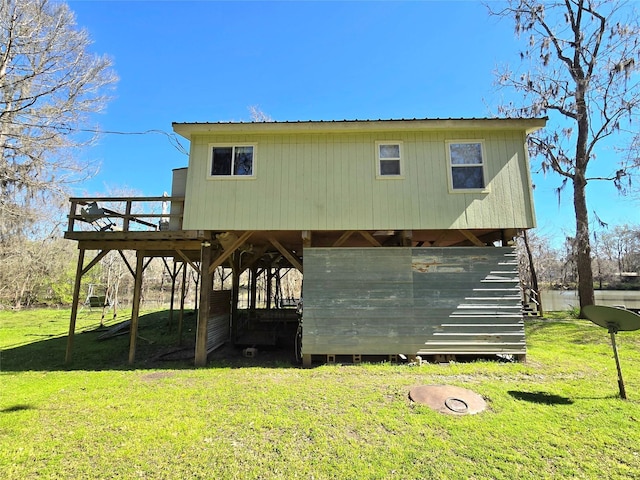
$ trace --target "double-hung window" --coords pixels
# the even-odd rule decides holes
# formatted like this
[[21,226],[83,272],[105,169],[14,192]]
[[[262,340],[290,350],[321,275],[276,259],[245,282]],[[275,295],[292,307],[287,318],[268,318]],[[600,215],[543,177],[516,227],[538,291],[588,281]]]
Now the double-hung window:
[[213,145],[211,149],[210,176],[216,177],[235,176],[254,176],[254,145]]
[[453,191],[463,191],[465,190],[482,191],[486,190],[485,170],[484,149],[482,141],[449,141],[447,144],[447,153],[449,162],[450,180],[450,186]]
[[402,174],[402,142],[376,142],[377,158],[377,178],[384,177],[400,177]]

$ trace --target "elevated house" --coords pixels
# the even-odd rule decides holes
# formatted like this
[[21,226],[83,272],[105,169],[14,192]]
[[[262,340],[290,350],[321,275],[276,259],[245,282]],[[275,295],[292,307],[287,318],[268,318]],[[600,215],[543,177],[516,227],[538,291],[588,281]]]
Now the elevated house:
[[[168,199],[73,199],[67,237],[78,241],[80,252],[76,285],[76,306],[83,274],[108,250],[136,250],[138,265],[129,267],[136,280],[133,317],[137,317],[142,272],[147,258],[166,256],[200,272],[201,293],[195,352],[195,365],[205,365],[208,351],[225,341],[238,342],[256,321],[269,330],[298,321],[295,311],[273,304],[267,309],[256,309],[257,277],[268,278],[280,269],[294,268],[303,273],[303,323],[300,352],[304,365],[316,358],[332,361],[336,356],[399,355],[511,354],[523,359],[526,352],[522,312],[522,293],[512,241],[520,232],[536,226],[527,149],[527,134],[545,126],[546,118],[527,119],[443,119],[237,123],[173,123],[174,131],[191,142],[188,168],[175,170],[172,196]],[[122,223],[122,228],[79,231],[78,225],[92,220],[87,207],[106,202],[122,201],[122,207],[99,214]],[[135,215],[135,202],[171,201],[170,213]],[[212,273],[222,267],[234,273],[231,291],[213,291]],[[249,271],[248,308],[238,308],[241,273]],[[129,359],[134,360],[137,318],[133,318]],[[70,360],[75,319],[72,311],[67,356]],[[84,251],[96,249],[100,253],[85,267]],[[144,230],[135,231],[130,227],[141,222]]]

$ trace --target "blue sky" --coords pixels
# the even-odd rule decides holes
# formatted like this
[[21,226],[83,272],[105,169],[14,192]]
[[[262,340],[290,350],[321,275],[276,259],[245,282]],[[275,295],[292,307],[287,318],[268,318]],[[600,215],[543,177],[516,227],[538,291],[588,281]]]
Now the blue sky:
[[[171,134],[171,122],[250,121],[249,106],[255,105],[277,121],[410,118],[495,117],[498,103],[513,93],[496,89],[493,72],[501,65],[519,65],[519,45],[510,22],[489,16],[480,1],[345,2],[153,1],[69,1],[79,25],[89,30],[94,52],[111,56],[120,79],[107,110],[94,119],[102,130],[122,132],[164,131]],[[103,135],[98,145],[82,153],[83,157],[101,163],[99,174],[76,188],[75,195],[108,193],[132,190],[142,195],[160,195],[171,188],[171,169],[187,165],[187,157],[176,149],[165,135],[151,133],[143,135]],[[557,176],[534,174],[536,208],[540,233],[559,238],[574,231],[570,189],[563,194],[560,206],[553,190],[561,183]],[[612,224],[640,222],[639,201],[620,197],[611,184],[589,184],[589,206],[604,220]],[[616,169],[613,151],[602,151],[592,173],[607,174]]]

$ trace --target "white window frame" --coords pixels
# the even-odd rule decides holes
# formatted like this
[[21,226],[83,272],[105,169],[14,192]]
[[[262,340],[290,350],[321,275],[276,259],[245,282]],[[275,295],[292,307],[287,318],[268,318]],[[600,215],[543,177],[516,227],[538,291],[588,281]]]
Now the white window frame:
[[[445,141],[446,149],[448,184],[449,193],[487,193],[490,191],[486,168],[487,160],[485,149],[485,143],[483,139],[453,139]],[[483,187],[477,188],[454,188],[453,181],[453,169],[458,168],[469,168],[472,167],[482,167],[483,183]],[[451,145],[456,145],[458,144],[479,144],[480,146],[482,164],[453,164],[451,156]]]
[[[375,141],[376,156],[376,179],[400,179],[404,178],[404,166],[403,143],[402,141],[392,140],[388,140],[384,141]],[[382,158],[380,154],[380,147],[384,145],[398,145],[399,156],[391,158]],[[398,174],[382,174],[382,161],[398,161],[400,173]]]
[[[224,180],[229,180],[256,179],[256,168],[257,144],[255,143],[237,142],[239,143],[212,143],[208,145],[208,164],[207,179]],[[214,148],[232,148],[232,173],[228,175],[212,175],[213,163],[213,154]],[[252,147],[253,150],[252,155],[252,175],[238,175],[233,172],[234,167],[235,149],[241,147]]]

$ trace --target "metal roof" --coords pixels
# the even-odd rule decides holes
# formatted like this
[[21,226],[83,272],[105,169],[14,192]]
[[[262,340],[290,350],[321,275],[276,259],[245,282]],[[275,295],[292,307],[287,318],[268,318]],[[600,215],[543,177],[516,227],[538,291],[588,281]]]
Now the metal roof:
[[511,118],[501,117],[452,117],[442,118],[438,117],[434,118],[401,118],[379,119],[353,119],[331,120],[296,120],[292,121],[288,120],[280,121],[227,121],[205,122],[173,122],[174,125],[220,125],[257,124],[281,124],[332,123],[366,123],[389,122],[409,122],[432,121],[466,121],[473,120],[477,121],[498,120],[502,121],[527,120],[547,120],[549,117],[522,118],[510,117]]
[[376,129],[385,130],[404,130],[418,127],[430,129],[475,128],[507,128],[523,130],[528,133],[542,128],[546,123],[548,117],[534,118],[476,118],[452,118],[370,119],[311,120],[255,122],[251,121],[189,122],[172,122],[173,130],[189,139],[192,134],[219,133],[243,133],[251,131],[278,132],[305,132],[316,131],[320,132],[339,131],[352,132],[360,130],[371,131]]

